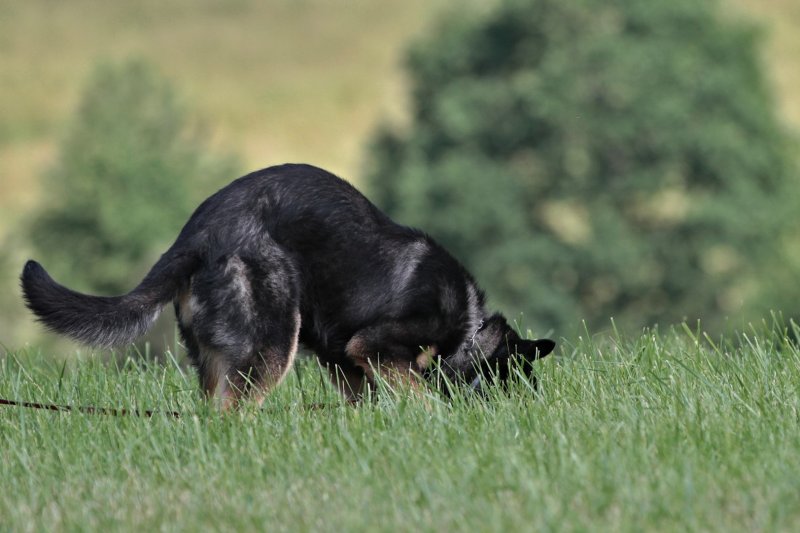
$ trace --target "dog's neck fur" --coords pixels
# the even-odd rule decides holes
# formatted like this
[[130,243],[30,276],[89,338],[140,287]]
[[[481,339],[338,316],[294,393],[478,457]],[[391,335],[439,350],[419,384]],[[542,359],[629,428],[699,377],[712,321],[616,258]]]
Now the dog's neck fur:
[[495,314],[483,319],[480,326],[474,334],[468,341],[464,343],[463,348],[477,356],[484,358],[491,356],[504,341],[506,336],[510,330],[504,317],[499,314]]
[[461,345],[457,351],[444,359],[443,369],[450,379],[460,375],[468,375],[472,373],[477,362],[491,357],[505,340],[507,335],[510,330],[505,319],[499,314],[487,316],[483,311],[483,317],[478,321],[474,330],[469,331]]

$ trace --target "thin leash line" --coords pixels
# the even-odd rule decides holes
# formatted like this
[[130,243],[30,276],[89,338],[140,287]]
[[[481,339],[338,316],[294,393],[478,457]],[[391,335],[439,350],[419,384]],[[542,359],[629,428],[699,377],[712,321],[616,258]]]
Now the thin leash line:
[[11,400],[0,398],[0,405],[14,406],[34,409],[64,412],[79,412],[87,414],[94,414],[110,416],[126,416],[145,417],[150,418],[154,416],[163,414],[176,418],[180,418],[181,414],[175,411],[140,410],[136,409],[113,408],[89,406],[77,406],[34,402]]
[[[61,412],[80,412],[86,414],[100,415],[118,417],[127,416],[151,418],[160,415],[166,415],[173,418],[182,418],[182,413],[175,411],[143,410],[134,409],[114,408],[90,406],[78,406],[22,401],[12,400],[0,398],[0,405],[12,406],[24,408]],[[325,409],[340,406],[338,404],[316,403],[303,404],[303,408],[310,410],[314,410]],[[259,408],[260,411],[269,412],[276,410],[270,409]],[[290,409],[290,406],[286,406],[285,410]]]

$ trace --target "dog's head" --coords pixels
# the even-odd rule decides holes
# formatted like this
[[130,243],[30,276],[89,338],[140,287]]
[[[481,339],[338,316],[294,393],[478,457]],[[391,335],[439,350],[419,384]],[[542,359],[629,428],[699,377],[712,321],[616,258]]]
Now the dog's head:
[[505,387],[515,372],[519,372],[535,386],[536,382],[533,372],[533,363],[551,353],[555,346],[555,342],[548,339],[527,340],[521,338],[501,314],[494,314],[483,322],[479,329],[469,338],[459,354],[447,362],[458,381],[465,382],[475,391],[485,392],[489,386],[498,385]]

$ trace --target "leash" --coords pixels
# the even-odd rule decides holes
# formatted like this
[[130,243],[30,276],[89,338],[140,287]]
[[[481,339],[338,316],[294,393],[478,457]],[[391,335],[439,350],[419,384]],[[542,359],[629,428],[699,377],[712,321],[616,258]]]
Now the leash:
[[176,418],[181,418],[181,413],[174,411],[136,410],[132,410],[121,408],[110,408],[90,406],[74,406],[20,401],[4,399],[0,398],[0,405],[4,405],[35,409],[63,412],[79,412],[87,414],[91,414],[111,416],[124,416],[145,417],[150,418],[156,415],[162,414]]
[[[120,417],[127,416],[151,418],[158,415],[165,415],[177,419],[182,417],[181,413],[176,411],[141,410],[135,409],[113,408],[89,406],[75,406],[11,400],[0,398],[0,405],[12,406],[26,408],[62,412],[80,412],[86,414]],[[307,410],[317,410],[335,407],[339,407],[339,404],[315,403],[303,404],[303,407]],[[261,408],[260,411],[271,412],[275,409],[265,409]],[[290,409],[287,405],[284,410]]]

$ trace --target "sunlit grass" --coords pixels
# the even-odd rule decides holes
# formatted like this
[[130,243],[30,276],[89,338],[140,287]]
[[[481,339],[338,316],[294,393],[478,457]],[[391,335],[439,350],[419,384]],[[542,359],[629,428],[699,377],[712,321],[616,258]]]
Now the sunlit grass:
[[798,430],[800,351],[778,327],[763,327],[732,339],[713,342],[688,328],[627,338],[585,336],[574,342],[562,342],[557,354],[539,364],[540,387],[537,395],[524,383],[482,401],[460,393],[450,401],[427,395],[381,394],[375,401],[354,407],[342,405],[312,362],[303,363],[260,409],[220,415],[198,400],[194,377],[170,356],[149,364],[121,357],[117,364],[85,357],[65,365],[35,351],[6,354],[0,366],[0,397],[61,403],[180,411],[184,417],[138,418],[56,413],[9,407],[0,408],[0,521],[6,529],[232,529],[281,531],[558,530],[794,530],[800,523],[800,434]]

